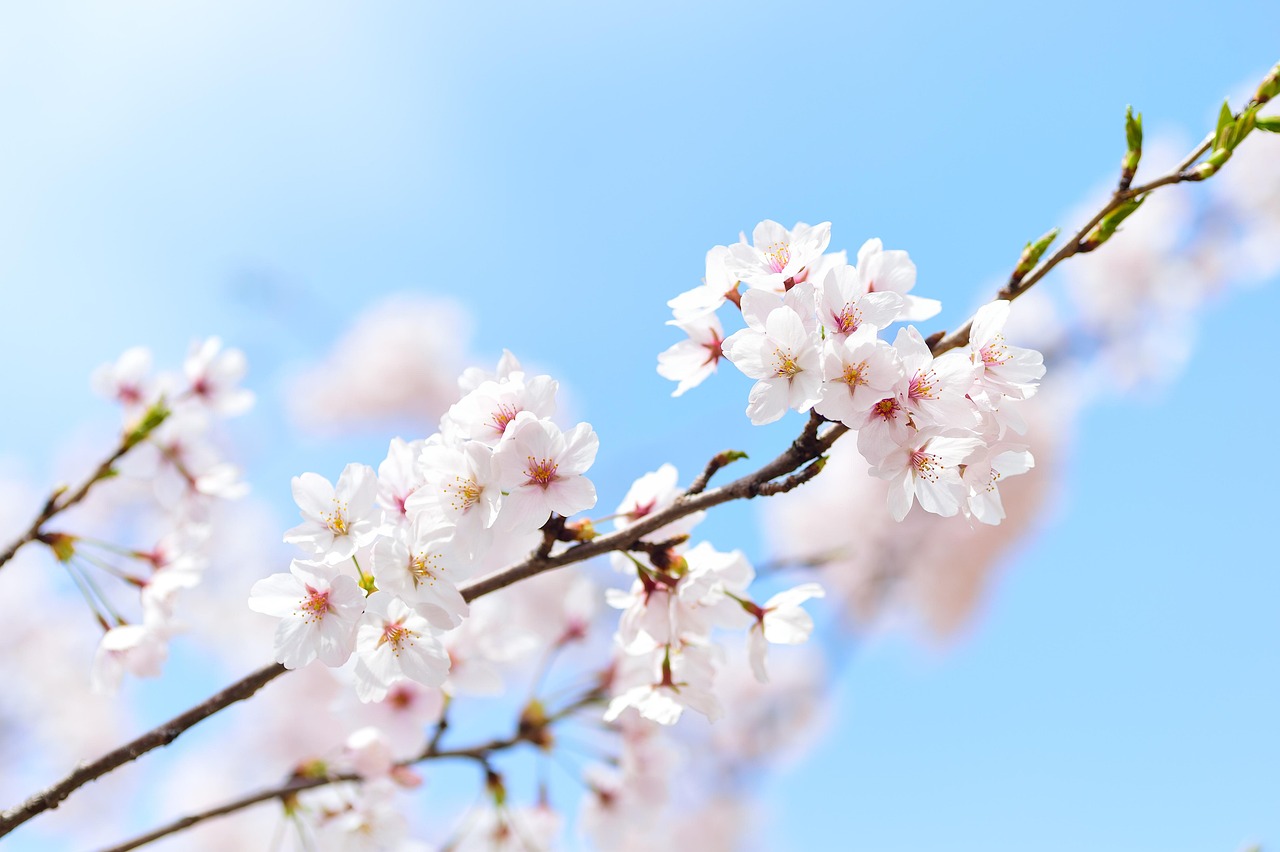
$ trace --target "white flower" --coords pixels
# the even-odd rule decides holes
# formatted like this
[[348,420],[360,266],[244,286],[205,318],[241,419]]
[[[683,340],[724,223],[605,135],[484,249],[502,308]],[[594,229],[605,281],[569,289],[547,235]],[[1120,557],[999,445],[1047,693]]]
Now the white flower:
[[712,649],[694,645],[681,647],[662,647],[647,655],[630,658],[635,661],[630,670],[619,674],[616,686],[621,687],[621,692],[612,699],[603,717],[607,721],[614,721],[627,707],[633,707],[645,718],[663,725],[673,725],[687,706],[714,721],[723,714],[723,708],[711,690],[715,669]]
[[194,398],[222,417],[234,416],[245,412],[252,406],[254,399],[253,392],[237,387],[247,371],[247,361],[242,351],[235,349],[222,350],[221,340],[217,337],[211,337],[203,341],[193,343],[184,365],[184,371],[190,392]]
[[353,650],[356,624],[365,607],[365,596],[353,577],[338,573],[337,568],[326,564],[293,560],[288,574],[279,573],[258,581],[251,589],[248,605],[251,610],[281,619],[275,631],[274,658],[288,669],[300,668],[317,659],[329,666],[339,666],[346,662]]
[[389,687],[404,678],[429,687],[438,687],[443,684],[450,668],[450,660],[437,630],[422,616],[401,599],[386,591],[379,591],[369,596],[357,630],[354,674],[357,693],[362,701],[381,701],[387,694]]
[[819,319],[829,335],[841,337],[854,333],[864,326],[879,331],[899,319],[904,309],[905,302],[902,296],[893,292],[866,293],[855,268],[846,265],[831,268],[819,283]]
[[890,395],[903,377],[902,367],[895,350],[886,343],[874,337],[869,330],[842,338],[829,338],[824,345],[822,360],[824,381],[819,402],[813,408],[827,418],[840,421],[851,428],[857,428],[865,422],[869,411],[876,402]]
[[706,254],[706,273],[702,285],[685,292],[667,302],[668,306],[672,309],[674,318],[673,324],[701,318],[714,313],[726,300],[727,294],[733,290],[738,280],[728,272],[725,264],[730,250],[724,246],[715,246]]
[[768,676],[765,662],[768,644],[802,644],[808,641],[814,626],[812,618],[799,604],[812,598],[822,598],[826,593],[817,583],[807,583],[782,592],[770,598],[763,607],[758,608],[757,620],[748,633],[748,655],[754,675],[761,682],[768,682]]
[[455,527],[464,550],[476,555],[487,549],[488,531],[496,520],[503,499],[493,466],[493,448],[479,441],[468,441],[458,446],[428,443],[419,455],[419,467],[424,483],[405,503],[409,516],[417,523]]
[[1024,399],[1032,396],[1045,372],[1042,354],[1034,350],[1006,345],[1002,331],[1009,315],[1011,304],[1003,299],[984,305],[975,315],[971,326],[969,346],[970,358],[977,371],[977,382],[984,390],[993,391],[1013,399]]
[[912,431],[905,442],[889,453],[870,471],[873,475],[891,482],[888,498],[890,511],[896,521],[901,521],[917,499],[926,511],[948,517],[957,514],[967,491],[961,481],[958,466],[981,443],[977,437],[956,437],[940,435],[936,430]]
[[931,318],[941,311],[941,303],[936,300],[907,295],[916,282],[916,267],[904,250],[884,250],[880,239],[874,238],[865,242],[858,252],[856,262],[860,281],[865,292],[896,292],[903,297],[903,310],[898,319],[915,322],[923,321]]
[[770,219],[757,224],[753,232],[753,245],[748,245],[744,240],[728,247],[725,263],[727,272],[752,288],[782,293],[788,285],[802,282],[810,266],[818,260],[830,242],[830,222],[812,226],[800,222],[790,231]]
[[469,608],[456,587],[463,574],[457,549],[453,546],[451,529],[415,524],[411,529],[401,528],[379,538],[372,549],[371,566],[378,589],[388,590],[413,606],[436,627],[447,629],[457,626],[467,614]]
[[723,342],[724,355],[747,376],[758,380],[750,392],[747,413],[753,424],[762,425],[778,420],[790,408],[800,411],[808,410],[820,398],[822,379],[820,350],[800,315],[788,306],[782,306],[768,313],[762,331],[749,327],[736,332]]
[[155,381],[149,376],[153,358],[147,347],[137,346],[128,349],[122,353],[115,363],[101,365],[91,373],[91,388],[99,395],[117,401],[124,407],[127,414],[136,414],[156,399]]
[[683,320],[674,320],[667,323],[677,326],[688,335],[688,339],[675,344],[659,354],[657,371],[662,377],[679,383],[672,396],[677,397],[701,383],[715,371],[722,356],[723,332],[720,322],[713,312]]
[[501,515],[512,529],[536,529],[546,522],[553,511],[566,517],[595,506],[596,492],[593,483],[582,475],[593,464],[600,442],[589,424],[581,423],[564,433],[551,422],[538,419],[528,412],[522,412],[508,427],[508,438],[494,455],[493,461],[499,482],[507,493]]
[[378,479],[370,466],[351,463],[347,465],[340,476],[336,487],[318,474],[308,472],[292,479],[293,496],[300,508],[304,523],[288,531],[283,538],[286,543],[295,544],[329,564],[336,564],[352,557],[357,549],[372,543],[377,534],[380,512],[375,505]]
[[529,378],[522,372],[513,372],[501,380],[484,382],[452,406],[441,421],[441,432],[447,439],[455,441],[476,440],[495,448],[503,439],[508,427],[521,412],[527,411],[539,418],[548,418],[554,414],[557,382],[545,375]]

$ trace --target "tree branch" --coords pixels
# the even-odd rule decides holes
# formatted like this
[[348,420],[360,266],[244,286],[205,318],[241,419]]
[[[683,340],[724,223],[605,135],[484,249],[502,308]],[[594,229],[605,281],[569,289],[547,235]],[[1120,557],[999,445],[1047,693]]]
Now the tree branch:
[[139,424],[123,433],[117,446],[109,457],[103,461],[80,487],[69,493],[66,486],[55,489],[47,499],[38,516],[21,536],[0,553],[0,568],[10,561],[23,546],[38,539],[43,532],[43,526],[55,516],[85,499],[95,484],[114,475],[114,465],[135,446],[147,438],[169,415],[169,409],[161,402],[148,409]]
[[74,791],[85,784],[98,778],[156,748],[167,745],[192,726],[225,708],[251,696],[267,683],[289,670],[274,663],[257,671],[162,725],[151,730],[127,744],[94,761],[82,764],[62,780],[32,796],[19,806],[0,814],[0,836],[4,836],[15,828],[43,811],[55,808]]
[[[283,784],[246,795],[210,809],[185,816],[116,846],[105,848],[100,852],[127,852],[205,821],[237,812],[258,804],[274,800],[283,800],[299,792],[341,782],[360,782],[366,779],[353,773],[342,773],[316,778],[292,778]],[[527,741],[536,744],[541,732],[520,727],[515,734],[464,748],[442,749],[438,747],[438,736],[434,737],[421,754],[408,760],[400,761],[397,766],[404,767],[428,760],[465,759],[476,761],[487,767],[492,754],[509,749]],[[543,728],[563,719],[575,711],[600,699],[601,693],[597,687],[560,710],[546,718]]]

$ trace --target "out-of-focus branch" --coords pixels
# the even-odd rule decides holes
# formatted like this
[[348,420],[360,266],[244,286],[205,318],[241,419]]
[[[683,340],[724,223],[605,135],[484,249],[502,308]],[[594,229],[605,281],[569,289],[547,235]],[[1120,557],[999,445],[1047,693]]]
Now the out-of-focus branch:
[[[360,782],[367,779],[353,773],[339,773],[316,777],[292,778],[280,785],[243,796],[213,808],[183,817],[118,845],[106,848],[100,852],[127,852],[214,818],[231,814],[267,801],[286,801],[300,792],[342,782]],[[594,688],[580,698],[532,726],[523,719],[515,734],[462,748],[441,749],[435,737],[421,754],[413,758],[399,762],[397,766],[404,767],[430,760],[462,759],[475,761],[488,769],[491,756],[525,743],[542,746],[548,728],[581,708],[600,701],[604,695],[599,688]]]
[[132,449],[148,437],[170,415],[170,410],[162,401],[148,409],[139,423],[125,432],[114,450],[77,489],[71,491],[65,486],[55,489],[49,496],[37,517],[23,534],[0,553],[0,568],[10,561],[23,546],[39,539],[44,532],[43,526],[57,515],[85,499],[96,484],[115,475],[114,465]]

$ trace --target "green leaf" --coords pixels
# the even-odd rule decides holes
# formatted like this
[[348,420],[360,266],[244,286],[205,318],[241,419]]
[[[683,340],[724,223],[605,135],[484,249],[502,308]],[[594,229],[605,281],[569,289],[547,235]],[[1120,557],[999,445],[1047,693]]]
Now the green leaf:
[[1256,128],[1265,131],[1275,133],[1280,133],[1280,116],[1268,116],[1264,117],[1256,117],[1255,122]]

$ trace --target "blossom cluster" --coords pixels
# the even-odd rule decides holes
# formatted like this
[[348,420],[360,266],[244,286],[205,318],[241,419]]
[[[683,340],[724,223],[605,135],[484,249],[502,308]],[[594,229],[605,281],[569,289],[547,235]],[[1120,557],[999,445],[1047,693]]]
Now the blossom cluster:
[[410,681],[432,688],[445,686],[453,665],[469,656],[462,647],[477,638],[462,626],[470,608],[459,591],[460,584],[485,570],[530,553],[551,515],[568,516],[595,506],[595,487],[584,475],[595,459],[599,440],[586,422],[563,432],[553,421],[557,383],[547,375],[529,376],[508,352],[494,374],[468,370],[459,381],[465,393],[441,418],[439,431],[424,440],[394,440],[376,472],[368,465],[348,464],[335,483],[309,472],[293,479],[293,493],[304,521],[284,536],[305,554],[291,562],[290,571],[262,579],[251,588],[250,609],[279,618],[274,645],[275,660],[292,669],[318,661],[334,668],[349,664],[356,691],[362,701],[381,701],[395,685]]
[[[997,482],[1030,469],[1033,456],[1015,438],[1026,430],[1016,404],[1034,395],[1044,371],[1041,353],[1007,344],[1002,332],[1010,311],[1008,301],[991,302],[975,313],[967,345],[936,355],[915,326],[900,327],[891,344],[879,335],[894,324],[924,320],[940,312],[941,303],[912,295],[917,270],[905,251],[884,249],[878,238],[865,242],[851,265],[845,252],[827,253],[831,226],[798,224],[789,230],[770,220],[756,226],[752,239],[708,251],[704,284],[672,299],[673,323],[689,336],[659,355],[659,374],[679,382],[675,396],[706,379],[724,357],[755,382],[748,397],[747,414],[756,425],[777,421],[787,410],[812,411],[857,432],[857,445],[874,475],[891,483],[887,504],[895,520],[902,520],[916,501],[927,511],[948,517],[960,512],[984,524],[998,524],[1004,515]],[[736,305],[746,326],[725,337],[717,312],[728,301]]]
[[[616,569],[636,576],[629,590],[611,589],[606,597],[610,605],[623,611],[615,638],[616,668],[612,681],[613,697],[604,719],[615,720],[630,706],[644,718],[663,724],[674,724],[687,706],[714,721],[723,713],[713,683],[723,652],[713,639],[713,628],[747,629],[750,666],[760,682],[768,679],[765,659],[768,643],[799,644],[808,641],[814,622],[799,604],[824,594],[820,585],[807,583],[774,596],[761,606],[750,599],[748,589],[756,573],[740,551],[718,552],[707,541],[688,547],[689,533],[704,515],[696,512],[646,535],[635,548],[612,556]],[[680,495],[677,470],[669,464],[636,480],[616,512],[615,521],[620,529],[668,506]]]
[[[149,482],[164,531],[147,547],[125,547],[78,536],[55,533],[52,548],[82,586],[97,593],[86,598],[94,605],[104,631],[93,666],[92,683],[101,692],[116,688],[125,670],[137,676],[156,676],[167,656],[168,642],[180,628],[174,614],[178,592],[198,586],[206,565],[210,513],[216,501],[239,498],[248,491],[238,467],[227,461],[216,439],[214,425],[220,420],[244,414],[254,403],[253,393],[239,386],[248,366],[244,354],[238,349],[224,349],[219,338],[214,337],[193,343],[180,371],[153,373],[151,352],[142,346],[128,349],[113,363],[100,366],[90,376],[95,392],[121,405],[124,421],[124,451],[110,473],[100,471],[102,480],[117,472],[133,482]],[[131,623],[114,608],[91,578],[96,567],[134,587],[140,596],[141,622]],[[119,566],[121,559],[141,567],[141,572]]]

